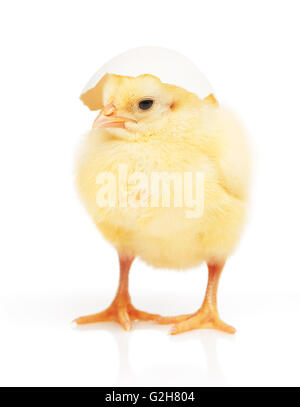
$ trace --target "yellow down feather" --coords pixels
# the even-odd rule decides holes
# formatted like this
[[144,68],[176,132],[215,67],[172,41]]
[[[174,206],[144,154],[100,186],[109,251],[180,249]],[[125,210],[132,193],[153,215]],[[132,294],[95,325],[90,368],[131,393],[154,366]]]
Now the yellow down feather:
[[[250,157],[244,130],[233,114],[220,107],[212,95],[203,100],[181,88],[161,83],[159,79],[150,75],[144,75],[136,78],[113,75],[106,75],[105,80],[99,88],[99,103],[101,108],[111,102],[115,105],[119,115],[133,119],[138,123],[128,123],[125,128],[93,129],[84,135],[76,162],[76,182],[80,196],[87,210],[104,237],[122,253],[139,257],[150,265],[157,267],[180,269],[192,267],[204,261],[209,262],[225,260],[235,249],[242,232],[247,206]],[[135,208],[108,207],[102,208],[97,204],[97,194],[100,186],[95,182],[100,172],[111,172],[117,176],[119,164],[127,164],[129,174],[139,171],[150,175],[154,171],[178,172],[197,171],[204,173],[204,210],[201,218],[186,218],[186,208],[143,207]],[[139,111],[137,101],[150,96],[154,101],[153,108],[146,112]]]

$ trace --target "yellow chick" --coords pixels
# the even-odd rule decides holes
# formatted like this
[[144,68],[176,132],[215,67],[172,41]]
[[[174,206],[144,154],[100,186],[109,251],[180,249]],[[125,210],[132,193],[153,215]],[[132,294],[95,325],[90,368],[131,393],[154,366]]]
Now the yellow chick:
[[[220,107],[212,94],[203,99],[180,87],[163,83],[156,77],[148,74],[135,77],[106,74],[96,86],[82,95],[81,100],[93,110],[101,110],[92,128],[84,137],[77,160],[76,179],[78,190],[86,209],[103,235],[118,251],[120,266],[120,281],[116,296],[109,308],[99,313],[76,319],[77,325],[111,320],[119,323],[128,331],[134,320],[153,321],[162,324],[174,324],[171,333],[176,334],[199,328],[213,328],[233,334],[236,329],[220,320],[217,308],[217,289],[220,276],[226,261],[237,246],[243,227],[247,206],[249,163],[249,154],[243,128],[234,116]],[[170,317],[163,317],[138,310],[132,305],[128,289],[129,272],[133,259],[137,257],[156,268],[186,269],[206,262],[208,267],[208,282],[205,298],[200,309],[195,314]],[[194,182],[190,196],[198,196],[198,200],[191,200],[181,198]],[[162,174],[159,190],[150,183]],[[166,186],[170,186],[168,196]],[[190,206],[186,201],[194,203]]]

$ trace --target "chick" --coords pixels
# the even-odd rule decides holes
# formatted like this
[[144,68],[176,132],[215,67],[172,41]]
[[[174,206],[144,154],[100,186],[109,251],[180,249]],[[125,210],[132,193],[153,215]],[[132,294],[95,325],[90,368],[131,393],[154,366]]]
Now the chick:
[[[219,279],[227,258],[233,253],[243,229],[247,206],[249,163],[249,154],[243,128],[232,114],[220,108],[213,94],[203,99],[180,87],[163,83],[156,77],[148,74],[135,77],[106,74],[94,87],[82,95],[81,99],[92,110],[101,110],[92,128],[84,137],[77,160],[76,179],[79,194],[92,219],[105,238],[115,247],[119,255],[120,275],[119,287],[115,298],[109,308],[99,313],[76,319],[77,325],[105,321],[119,322],[125,330],[130,330],[133,320],[152,321],[162,324],[174,324],[171,333],[176,334],[199,328],[213,328],[233,334],[235,329],[220,319],[217,307],[217,291]],[[138,310],[132,305],[128,289],[129,270],[136,256],[153,267],[183,270],[206,262],[208,267],[208,283],[202,307],[194,314],[171,317],[163,317]],[[166,207],[162,205],[150,205],[149,187],[146,193],[138,183],[127,183],[127,200],[134,198],[135,205],[120,204],[120,197],[111,205],[100,205],[96,198],[99,191],[99,174],[112,174],[118,180],[120,164],[126,165],[127,179],[138,172],[150,177],[155,173],[182,174],[189,172],[203,174],[203,204],[201,216],[187,216],[187,208],[182,205]],[[171,192],[176,187],[172,183]]]

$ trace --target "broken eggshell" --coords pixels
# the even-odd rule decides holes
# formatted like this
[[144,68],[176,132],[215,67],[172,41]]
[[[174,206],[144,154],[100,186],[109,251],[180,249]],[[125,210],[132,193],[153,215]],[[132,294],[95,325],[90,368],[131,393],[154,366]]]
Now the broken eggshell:
[[94,74],[85,87],[82,92],[80,98],[87,107],[91,110],[98,110],[102,108],[99,96],[104,82],[106,74],[114,74],[124,76],[136,77],[140,75],[149,74],[159,78],[161,82],[177,86],[185,89],[197,95],[201,100],[213,94],[213,89],[209,82],[193,62],[184,56],[172,50],[160,47],[142,47],[129,50],[113,58],[105,64]]

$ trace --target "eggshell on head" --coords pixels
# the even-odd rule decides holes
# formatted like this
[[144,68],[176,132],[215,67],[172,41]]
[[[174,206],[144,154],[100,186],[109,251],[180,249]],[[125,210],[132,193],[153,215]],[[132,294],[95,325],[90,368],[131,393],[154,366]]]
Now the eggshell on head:
[[[154,75],[164,83],[175,85],[194,93],[202,100],[213,93],[212,87],[207,79],[200,71],[194,63],[184,56],[172,50],[160,47],[141,47],[129,50],[113,58],[101,67],[91,78],[83,90],[80,97],[83,102],[92,110],[97,110],[99,104],[96,99],[98,93],[96,89],[101,86],[100,80],[107,74],[112,74],[135,77],[146,74]],[[95,89],[95,92],[90,90]]]

